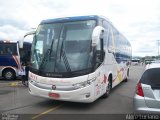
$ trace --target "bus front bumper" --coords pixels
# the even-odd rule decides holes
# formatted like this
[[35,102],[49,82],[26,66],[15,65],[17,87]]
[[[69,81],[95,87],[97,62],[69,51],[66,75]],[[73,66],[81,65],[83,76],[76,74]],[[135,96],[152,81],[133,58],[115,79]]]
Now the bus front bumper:
[[67,101],[75,102],[90,103],[94,101],[95,100],[94,93],[94,84],[89,85],[85,87],[74,90],[66,91],[53,90],[47,89],[43,89],[39,87],[36,86],[29,81],[29,90],[30,94],[36,96],[43,97],[56,100]]

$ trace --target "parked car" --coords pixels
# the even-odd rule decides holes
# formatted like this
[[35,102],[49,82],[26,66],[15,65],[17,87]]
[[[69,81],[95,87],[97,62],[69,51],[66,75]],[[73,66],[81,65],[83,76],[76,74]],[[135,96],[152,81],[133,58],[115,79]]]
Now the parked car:
[[160,60],[155,60],[150,63],[160,63]]
[[136,59],[134,60],[132,60],[132,65],[139,65],[140,61],[141,60]]
[[136,92],[134,97],[133,104],[135,113],[160,113],[160,63],[152,63],[147,65],[145,70],[137,84],[136,88]]

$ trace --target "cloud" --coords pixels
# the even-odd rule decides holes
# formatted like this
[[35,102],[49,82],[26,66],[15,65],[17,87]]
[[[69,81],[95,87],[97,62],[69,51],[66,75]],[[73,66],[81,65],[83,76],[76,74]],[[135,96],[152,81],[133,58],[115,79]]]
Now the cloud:
[[10,19],[9,18],[7,19],[2,19],[4,18],[0,19],[0,26],[8,25],[13,26],[20,29],[25,30],[29,29],[29,27],[27,26],[29,26],[27,22],[19,20],[14,19]]
[[22,30],[13,26],[9,25],[5,25],[1,27],[0,28],[0,39],[3,40],[12,40],[16,41],[20,39],[21,37],[22,39],[22,36],[27,32],[24,30]]
[[[90,0],[85,1],[83,0],[44,0],[0,0],[0,15],[1,13],[0,20],[0,38],[18,39],[18,36],[21,36],[32,28],[36,28],[42,19],[47,19],[68,16],[91,15],[98,14],[106,16],[122,34],[128,38],[132,44],[133,48],[133,55],[141,55],[143,56],[147,54],[151,55],[155,55],[158,53],[153,52],[157,46],[154,42],[147,43],[150,41],[155,41],[159,39],[160,29],[160,10],[159,3],[160,5],[160,0],[119,0],[121,1],[113,0],[100,0],[96,1]],[[145,49],[146,45],[150,46],[147,50]]]
[[41,0],[37,1],[37,2],[41,8],[42,7],[53,9],[57,12],[60,13],[58,12],[63,12],[64,10],[69,9],[70,4],[71,3],[67,1],[69,0],[65,0],[61,1],[63,0],[58,1],[48,0]]

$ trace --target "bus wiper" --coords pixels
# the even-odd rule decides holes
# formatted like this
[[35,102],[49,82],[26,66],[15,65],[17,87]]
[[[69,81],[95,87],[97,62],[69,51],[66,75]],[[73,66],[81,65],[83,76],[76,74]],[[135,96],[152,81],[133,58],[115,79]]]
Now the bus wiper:
[[53,46],[53,43],[54,39],[52,39],[51,47],[48,49],[47,49],[46,53],[45,53],[39,68],[41,70],[43,68],[44,64],[47,60],[47,59],[49,55],[49,59],[50,59],[52,51],[54,50],[52,50]]
[[49,57],[50,59],[53,49],[53,45],[54,39],[52,39],[52,41],[50,49]]
[[66,68],[68,72],[71,72],[71,69],[65,52],[63,49],[63,41],[64,41],[63,39],[60,51],[60,59],[61,61],[61,57],[62,57]]
[[39,70],[41,70],[43,68],[44,64],[47,60],[47,57],[50,53],[50,49],[48,49],[45,54],[40,65]]

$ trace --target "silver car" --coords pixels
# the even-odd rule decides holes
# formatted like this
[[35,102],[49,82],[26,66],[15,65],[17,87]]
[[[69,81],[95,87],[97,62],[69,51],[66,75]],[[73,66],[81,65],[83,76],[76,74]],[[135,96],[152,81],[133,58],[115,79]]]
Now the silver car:
[[145,70],[141,78],[137,84],[136,89],[136,91],[133,102],[134,108],[135,113],[160,113],[160,63],[152,63],[147,65]]

